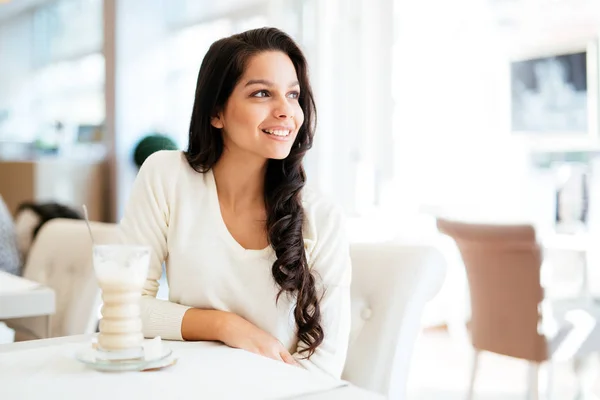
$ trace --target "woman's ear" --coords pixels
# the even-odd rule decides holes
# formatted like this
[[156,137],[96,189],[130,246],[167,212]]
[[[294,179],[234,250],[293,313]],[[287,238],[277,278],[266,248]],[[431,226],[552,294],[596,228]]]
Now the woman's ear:
[[218,129],[222,129],[224,127],[221,111],[211,118],[211,125],[216,128]]

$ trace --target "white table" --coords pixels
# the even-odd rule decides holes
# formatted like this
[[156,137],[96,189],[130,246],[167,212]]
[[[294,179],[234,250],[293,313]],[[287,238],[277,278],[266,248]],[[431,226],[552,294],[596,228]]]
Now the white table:
[[50,318],[55,312],[55,294],[54,290],[32,281],[0,271],[0,320],[15,318],[20,318],[40,316],[46,316],[46,335],[50,337]]
[[363,390],[349,384],[241,350],[231,348],[215,342],[164,342],[173,349],[177,364],[159,371],[146,372],[103,373],[95,371],[78,362],[74,357],[76,350],[91,343],[93,335],[74,336],[0,345],[0,399],[23,399],[99,399],[116,398],[165,399],[169,398],[190,399],[204,398],[209,399],[296,399],[319,400],[384,400],[383,396]]

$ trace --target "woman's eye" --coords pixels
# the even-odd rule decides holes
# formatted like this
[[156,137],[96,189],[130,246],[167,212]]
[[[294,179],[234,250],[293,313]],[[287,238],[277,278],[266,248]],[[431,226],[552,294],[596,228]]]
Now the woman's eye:
[[259,98],[263,98],[268,96],[268,92],[266,90],[263,90],[256,92],[251,96]]
[[[251,97],[259,98],[263,98],[270,97],[270,95],[269,91],[265,90],[259,90],[261,91],[254,92]],[[298,91],[292,91],[294,92],[289,92],[286,96],[291,99],[298,99],[300,94]]]

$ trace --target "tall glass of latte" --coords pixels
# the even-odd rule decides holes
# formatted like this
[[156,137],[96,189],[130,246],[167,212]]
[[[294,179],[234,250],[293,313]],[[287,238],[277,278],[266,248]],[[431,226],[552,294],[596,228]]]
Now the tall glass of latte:
[[93,250],[93,263],[95,272],[102,295],[103,306],[101,310],[102,318],[99,325],[98,347],[104,357],[108,359],[128,359],[142,357],[142,347],[143,337],[139,302],[143,286],[147,276],[150,260],[150,248],[145,246],[121,245],[94,245]]

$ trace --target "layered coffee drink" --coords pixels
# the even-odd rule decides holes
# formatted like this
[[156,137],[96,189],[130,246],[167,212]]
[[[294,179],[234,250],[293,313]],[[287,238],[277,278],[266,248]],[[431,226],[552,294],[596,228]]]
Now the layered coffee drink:
[[98,347],[110,358],[127,358],[141,356],[143,337],[139,302],[143,286],[147,276],[150,259],[150,248],[142,246],[116,245],[95,245],[93,249],[93,261],[95,272],[102,295],[103,305],[101,311],[102,318],[99,325]]

